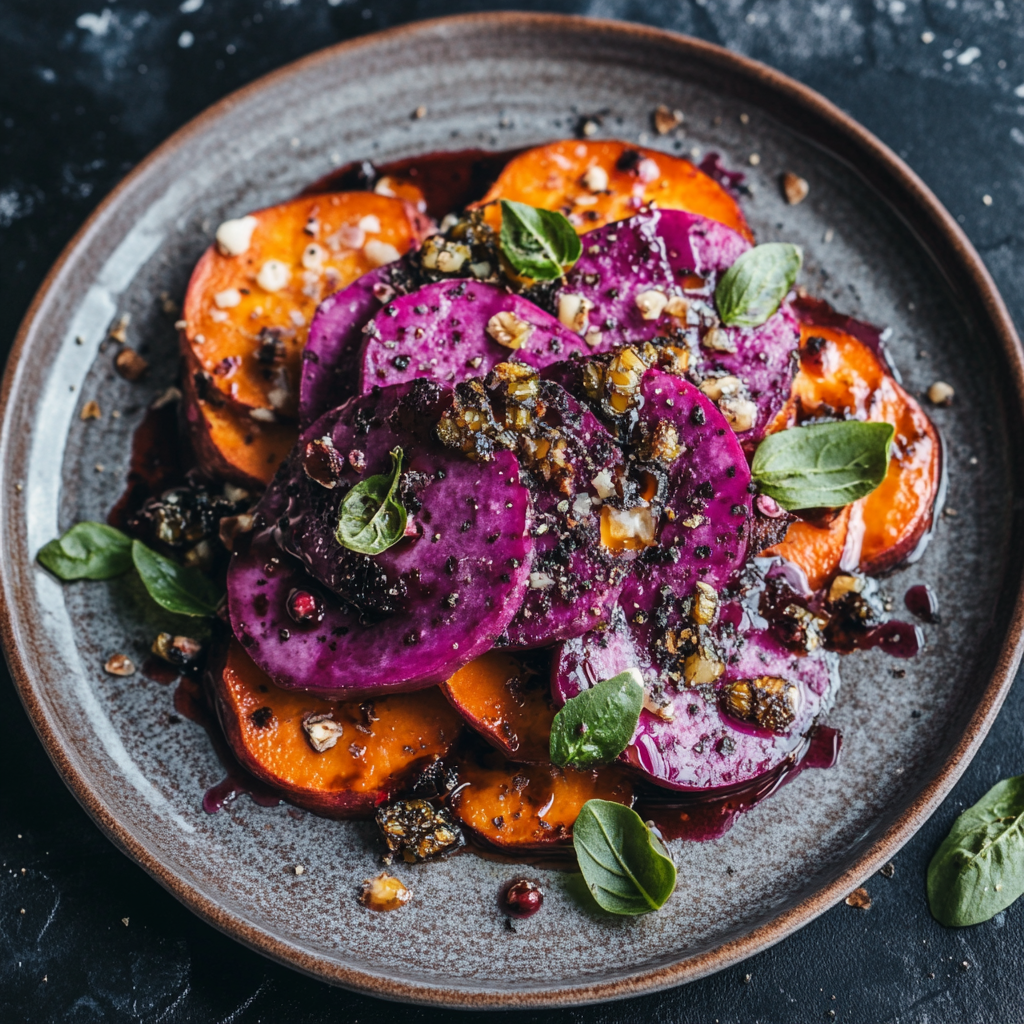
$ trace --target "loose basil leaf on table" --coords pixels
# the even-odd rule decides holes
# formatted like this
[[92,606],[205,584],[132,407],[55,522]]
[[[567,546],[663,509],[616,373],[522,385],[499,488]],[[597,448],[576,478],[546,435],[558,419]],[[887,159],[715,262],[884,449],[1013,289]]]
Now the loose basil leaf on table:
[[79,579],[104,580],[121,575],[132,568],[131,539],[119,530],[103,523],[87,521],[73,525],[62,537],[49,541],[37,554],[37,560],[47,569],[61,579],[66,581]]
[[759,489],[788,510],[843,507],[870,493],[881,483],[887,473],[894,427],[887,423],[870,423],[851,420],[792,428],[770,435],[757,448],[751,467],[752,479]]
[[371,476],[353,486],[342,502],[336,536],[338,543],[351,550],[368,555],[377,555],[394,545],[404,536],[407,523],[407,511],[396,496],[401,476],[401,470],[404,454],[399,446],[391,452],[392,468],[390,473]]
[[1009,906],[1024,893],[1024,775],[998,782],[974,805],[958,817],[947,837],[937,850],[928,868],[927,885],[929,905],[933,915],[941,924],[952,927],[972,925],[987,921]]
[[560,213],[537,208],[515,201],[501,200],[502,222],[500,241],[503,254],[516,271],[535,280],[555,280],[567,273],[580,257],[582,249],[578,234],[567,219]]
[[802,264],[802,251],[800,247],[787,243],[766,243],[754,247],[740,256],[720,279],[715,291],[715,301],[721,321],[728,326],[755,327],[764,323],[776,312],[784,297],[792,287]]
[[136,539],[131,546],[131,557],[137,571],[151,597],[161,606],[171,612],[196,617],[209,617],[215,614],[221,596],[215,585],[206,577],[195,570],[173,561],[153,551]]
[[676,868],[665,846],[632,809],[615,802],[593,799],[585,803],[573,827],[573,843],[579,865],[589,889],[597,903],[605,910],[619,915],[637,915],[660,909],[672,894],[676,884]]
[[624,750],[635,732],[643,702],[644,692],[642,677],[636,668],[631,668],[570,698],[553,719],[550,738],[550,756],[553,763],[561,767],[569,766],[583,768],[612,760]]

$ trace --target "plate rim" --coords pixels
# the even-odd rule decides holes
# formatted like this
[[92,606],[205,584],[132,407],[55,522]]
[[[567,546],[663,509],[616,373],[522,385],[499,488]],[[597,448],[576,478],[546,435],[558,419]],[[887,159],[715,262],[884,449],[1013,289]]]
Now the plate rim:
[[[578,1005],[627,998],[670,988],[721,970],[779,942],[833,906],[887,862],[930,817],[962,775],[988,733],[1013,682],[1024,648],[1024,585],[1020,582],[994,669],[965,730],[943,765],[903,812],[850,868],[801,902],[744,935],[705,952],[623,978],[530,991],[454,988],[403,980],[338,965],[308,953],[227,910],[182,879],[120,823],[63,751],[57,731],[37,693],[18,643],[18,608],[7,571],[0,573],[0,637],[16,689],[35,730],[62,779],[85,811],[116,846],[202,920],[259,953],[319,980],[379,998],[454,1008],[539,1008]],[[914,203],[915,220],[900,212],[930,256],[942,265],[937,245],[966,272],[962,293],[980,302],[1010,374],[1008,389],[1024,408],[1024,351],[1005,304],[986,267],[962,229],[930,189],[888,146],[819,93],[765,64],[694,37],[637,23],[576,15],[513,11],[472,13],[416,21],[329,46],[287,64],[234,91],[193,117],[134,167],[101,202],[66,245],[41,284],[19,326],[0,387],[0,493],[9,494],[13,392],[22,374],[38,315],[71,259],[127,193],[156,165],[237,104],[287,78],[370,46],[462,28],[485,30],[508,26],[595,33],[632,41],[650,41],[730,77],[766,90],[752,102],[785,123],[801,112],[829,127],[848,151],[869,159],[853,169],[882,195],[886,178]],[[0,551],[19,533],[10,526],[16,502],[8,500],[0,511]],[[824,146],[834,157],[853,163],[834,147]],[[790,116],[781,119],[772,104]]]

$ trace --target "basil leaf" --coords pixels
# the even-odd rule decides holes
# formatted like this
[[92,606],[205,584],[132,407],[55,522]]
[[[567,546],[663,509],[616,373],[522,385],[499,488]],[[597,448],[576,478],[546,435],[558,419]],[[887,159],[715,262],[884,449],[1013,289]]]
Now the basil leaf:
[[502,199],[501,203],[502,219],[500,242],[503,254],[516,271],[535,280],[555,280],[567,273],[580,257],[582,249],[578,234],[567,219],[560,213],[532,207],[522,203]]
[[153,551],[136,539],[131,546],[131,557],[142,581],[153,600],[168,611],[193,617],[209,617],[215,614],[221,596],[215,585],[206,577],[194,569],[179,564]]
[[794,284],[802,263],[802,251],[800,247],[787,243],[766,243],[755,247],[742,254],[720,279],[715,291],[715,299],[721,321],[728,326],[755,327],[765,323],[777,310],[783,299]]
[[74,525],[61,538],[52,540],[37,552],[37,560],[47,569],[62,580],[74,580],[79,579],[102,580],[122,575],[132,567],[131,540],[121,531],[102,523],[87,521]]
[[354,551],[369,555],[377,555],[394,545],[404,536],[407,522],[407,511],[395,495],[400,482],[403,451],[399,446],[391,452],[392,464],[391,473],[371,476],[356,484],[346,495],[342,503],[336,537],[339,544]]
[[642,677],[636,668],[631,668],[570,698],[553,719],[550,738],[550,756],[553,763],[561,767],[570,766],[582,768],[613,760],[626,748],[636,729],[644,697]]
[[952,927],[972,925],[986,921],[1005,909],[1024,893],[1024,776],[1018,776],[997,783],[973,806],[958,817],[947,837],[937,850],[928,868],[927,885],[929,905],[933,915],[941,924]]
[[869,494],[882,482],[887,473],[894,427],[887,423],[870,423],[852,420],[793,428],[769,436],[757,447],[751,467],[752,479],[763,493],[773,498],[786,509],[841,507]]
[[598,904],[608,912],[623,915],[636,915],[660,909],[675,890],[676,868],[664,845],[644,823],[635,811],[619,803],[593,799],[585,803],[573,827],[573,845],[584,879]]

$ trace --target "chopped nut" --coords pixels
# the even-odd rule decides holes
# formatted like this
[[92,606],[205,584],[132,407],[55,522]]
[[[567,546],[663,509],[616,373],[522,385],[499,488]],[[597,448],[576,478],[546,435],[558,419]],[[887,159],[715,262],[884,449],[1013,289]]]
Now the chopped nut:
[[171,386],[166,389],[151,403],[150,408],[154,410],[158,410],[179,400],[182,398],[182,393],[177,387]]
[[108,336],[113,340],[123,344],[127,339],[127,328],[131,318],[129,313],[123,313],[111,326],[108,332]]
[[787,733],[795,717],[799,692],[793,684],[782,678],[763,676],[754,679],[734,681],[723,688],[721,698],[724,709],[735,718],[758,726],[770,732]]
[[411,799],[392,803],[377,810],[376,820],[391,854],[401,853],[408,862],[427,859],[458,848],[463,844],[464,840],[461,832],[448,810],[444,808],[437,808],[425,799]]
[[609,176],[604,168],[595,165],[589,168],[582,177],[582,184],[591,192],[595,193],[604,191],[608,188],[609,182]]
[[757,166],[760,164],[761,158],[759,154],[755,153],[751,153],[748,158],[748,161],[751,166]]
[[84,405],[80,413],[80,419],[84,421],[96,419],[100,419],[102,414],[99,404],[95,400],[91,400]]
[[585,137],[591,137],[597,133],[598,125],[593,119],[588,119],[583,122],[579,132]]
[[782,189],[788,205],[796,205],[803,201],[807,196],[809,192],[809,184],[805,179],[791,172],[786,172],[782,178]]
[[363,248],[363,252],[373,267],[378,267],[398,260],[401,255],[395,246],[376,239],[370,239]]
[[202,645],[197,641],[191,638],[183,636],[173,636],[165,631],[157,635],[151,647],[151,651],[162,659],[177,667],[186,667],[197,659],[202,650]]
[[589,313],[593,306],[593,302],[581,294],[573,293],[564,293],[558,296],[558,319],[564,326],[581,334],[585,334],[589,326]]
[[601,331],[593,327],[589,327],[584,336],[584,340],[587,345],[593,348],[598,347],[601,343],[603,335]]
[[645,461],[657,461],[669,465],[681,456],[685,450],[679,439],[678,429],[671,421],[664,419],[659,419],[650,435],[646,438],[640,446],[639,453],[640,458]]
[[683,112],[677,109],[671,109],[662,103],[656,109],[652,117],[653,125],[659,135],[663,135],[667,134],[679,126],[683,121]]
[[872,904],[871,898],[866,888],[860,887],[852,892],[845,900],[846,905],[862,910],[866,910],[870,908]]
[[540,590],[549,589],[555,586],[555,579],[549,574],[542,571],[534,571],[529,574],[529,585],[531,589]]
[[296,876],[300,876],[305,873],[305,869],[304,865],[296,864],[293,869],[293,871]]
[[705,333],[701,342],[702,346],[708,350],[725,353],[735,353],[737,349],[736,342],[725,329],[718,327],[713,327]]
[[724,376],[715,378],[707,378],[700,385],[699,390],[713,401],[717,402],[724,396],[733,396],[739,394],[742,389],[742,383],[738,377],[732,376]]
[[698,650],[687,657],[683,667],[683,674],[685,685],[691,687],[712,683],[721,676],[725,669],[724,663],[718,658],[714,652],[702,644]]
[[651,288],[636,295],[635,302],[644,320],[656,320],[662,315],[669,301],[669,297],[664,292]]
[[473,254],[470,247],[462,243],[446,239],[443,235],[433,235],[425,241],[421,250],[421,263],[424,268],[430,270],[437,270],[444,273],[458,273]]
[[238,219],[227,220],[218,227],[215,237],[217,246],[222,255],[230,257],[244,254],[249,248],[253,233],[258,224],[257,218],[250,216],[246,216]]
[[414,111],[412,116],[416,119],[421,119],[425,117],[427,113],[427,107],[424,105],[419,105]]
[[689,308],[689,304],[687,300],[681,296],[676,295],[670,297],[665,307],[664,312],[674,318],[686,321]]
[[953,387],[942,381],[937,381],[932,384],[928,390],[928,398],[933,404],[938,405],[949,406],[953,399],[955,393]]
[[829,589],[828,598],[829,603],[836,603],[847,594],[851,592],[860,593],[864,587],[864,579],[857,576],[842,574],[835,577]]
[[712,586],[699,580],[696,584],[696,590],[692,618],[699,625],[709,625],[713,622],[718,604],[718,595]]
[[114,361],[115,370],[126,380],[135,381],[141,378],[148,368],[149,363],[134,350],[128,347],[124,347],[118,353]]
[[263,290],[271,293],[279,291],[287,285],[291,277],[291,272],[288,266],[280,260],[271,259],[265,261],[257,275],[256,282]]
[[749,399],[737,396],[725,396],[717,402],[720,411],[735,433],[740,433],[752,429],[757,419],[757,405]]
[[520,348],[526,343],[533,331],[533,325],[517,316],[510,311],[503,311],[492,316],[488,322],[486,330],[488,335],[499,344],[509,349],[516,350]]
[[307,736],[310,744],[316,752],[321,753],[334,747],[344,732],[343,724],[333,721],[331,713],[310,715],[302,723],[302,727]]
[[117,676],[130,676],[136,671],[136,667],[130,658],[122,653],[116,653],[107,660],[104,666],[105,671],[109,674]]
[[645,688],[643,703],[643,708],[665,721],[673,721],[675,717],[675,709],[670,699],[662,692],[655,694]]
[[233,545],[237,537],[252,530],[254,523],[254,515],[247,513],[221,518],[218,533],[219,538],[227,550],[233,550]]
[[375,878],[365,880],[363,891],[360,897],[360,902],[369,909],[382,912],[398,909],[412,898],[412,892],[398,879],[383,872]]

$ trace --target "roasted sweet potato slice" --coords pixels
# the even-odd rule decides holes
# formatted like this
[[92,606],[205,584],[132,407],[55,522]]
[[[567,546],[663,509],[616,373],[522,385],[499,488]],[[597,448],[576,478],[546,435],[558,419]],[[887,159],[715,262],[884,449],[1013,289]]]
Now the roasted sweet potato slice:
[[182,408],[185,425],[199,468],[215,479],[226,480],[247,488],[263,489],[271,480],[278,467],[290,451],[298,436],[297,427],[290,423],[263,422],[253,419],[247,411],[232,405],[209,381],[207,375],[197,369],[191,353],[184,361],[182,384]]
[[880,355],[866,342],[837,327],[813,322],[814,311],[801,310],[801,362],[789,402],[773,423],[772,432],[821,415],[850,415],[863,420],[892,423],[896,429],[889,472],[880,487],[854,505],[847,517],[839,517],[823,529],[801,521],[791,526],[784,541],[768,552],[781,555],[803,567],[812,586],[822,586],[838,568],[840,558],[847,549],[849,562],[858,557],[860,571],[873,574],[892,568],[911,555],[931,525],[934,505],[941,483],[941,449],[938,433],[918,403],[889,375]]
[[436,688],[360,702],[333,702],[276,687],[234,638],[211,664],[210,679],[219,718],[233,753],[247,770],[279,791],[290,802],[326,817],[343,818],[370,816],[376,807],[412,782],[418,771],[447,752],[462,729],[461,719]]
[[604,799],[631,805],[633,801],[633,784],[622,769],[611,767],[582,771],[558,768],[552,764],[526,765],[506,761],[496,752],[477,753],[475,749],[458,761],[458,786],[450,799],[450,808],[459,821],[492,846],[516,850],[542,849],[571,841],[572,827],[583,805],[590,799]]
[[297,415],[300,359],[313,313],[321,300],[375,267],[398,258],[418,241],[426,223],[422,215],[404,200],[364,191],[306,196],[256,212],[218,228],[218,241],[203,254],[193,272],[185,298],[183,343],[220,391],[239,407],[256,410],[266,420]]
[[619,141],[594,141],[564,140],[529,150],[510,160],[490,190],[476,206],[491,203],[484,216],[496,228],[500,223],[500,207],[495,201],[502,198],[564,213],[581,233],[634,215],[641,207],[655,202],[660,208],[684,210],[723,223],[752,241],[753,235],[736,200],[719,183],[685,159]]
[[550,687],[546,666],[538,663],[540,659],[493,650],[462,667],[442,685],[443,692],[471,726],[511,759],[523,762],[544,763],[549,761],[549,743],[551,724],[556,710],[550,698]]

